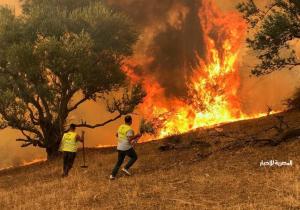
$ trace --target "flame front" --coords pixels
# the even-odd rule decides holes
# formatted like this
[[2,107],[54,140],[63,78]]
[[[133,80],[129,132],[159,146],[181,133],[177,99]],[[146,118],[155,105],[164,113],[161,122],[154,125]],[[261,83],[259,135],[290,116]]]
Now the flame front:
[[[167,98],[163,89],[152,75],[147,75],[147,79],[142,80],[148,95],[140,108],[143,115],[146,119],[152,119],[152,121],[159,130],[158,136],[162,137],[179,133],[183,133],[199,127],[208,126],[244,119],[250,117],[242,113],[238,93],[240,82],[238,67],[237,62],[239,50],[245,37],[246,24],[237,12],[233,12],[224,14],[214,5],[212,1],[204,1],[198,14],[201,24],[199,25],[203,32],[206,54],[205,59],[196,54],[198,62],[197,66],[187,78],[176,78],[176,75],[170,75],[170,79],[174,80],[179,79],[185,79],[188,90],[188,97],[184,99],[180,98]],[[131,79],[135,81],[141,79],[127,65],[124,69]]]

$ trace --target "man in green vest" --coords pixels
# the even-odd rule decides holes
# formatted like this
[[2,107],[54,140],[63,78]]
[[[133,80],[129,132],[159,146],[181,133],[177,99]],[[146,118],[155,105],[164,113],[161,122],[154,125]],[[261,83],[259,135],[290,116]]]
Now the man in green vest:
[[130,176],[132,174],[129,172],[129,168],[134,164],[137,159],[137,155],[134,149],[133,148],[133,144],[137,142],[137,141],[141,136],[141,134],[134,135],[134,132],[131,126],[132,122],[132,118],[129,115],[125,117],[125,124],[121,125],[118,129],[117,135],[118,141],[117,149],[118,153],[118,159],[116,164],[110,176],[111,180],[115,179],[116,176],[120,167],[124,161],[125,157],[128,156],[131,158],[122,170],[124,173]]
[[76,128],[77,127],[73,124],[71,124],[68,132],[66,132],[63,136],[60,147],[60,151],[64,152],[63,153],[63,175],[61,176],[65,177],[68,176],[69,171],[72,167],[76,156],[77,149],[77,145],[79,141],[82,142],[84,141],[84,136],[85,132],[83,130],[81,137],[75,132]]

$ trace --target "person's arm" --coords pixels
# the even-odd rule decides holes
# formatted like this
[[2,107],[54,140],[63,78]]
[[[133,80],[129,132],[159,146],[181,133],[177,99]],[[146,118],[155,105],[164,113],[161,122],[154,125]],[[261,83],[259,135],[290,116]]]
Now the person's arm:
[[85,131],[82,131],[81,134],[81,136],[77,135],[76,138],[77,141],[83,142],[84,141]]
[[137,143],[135,141],[142,136],[140,133],[139,133],[135,135],[134,134],[134,133],[131,129],[131,133],[130,131],[129,135],[127,135],[127,137],[130,143]]
[[139,133],[133,136],[133,140],[134,140],[139,138],[143,135]]
[[134,131],[133,130],[129,130],[126,134],[127,138],[130,144],[131,142],[132,144],[132,140],[134,139]]

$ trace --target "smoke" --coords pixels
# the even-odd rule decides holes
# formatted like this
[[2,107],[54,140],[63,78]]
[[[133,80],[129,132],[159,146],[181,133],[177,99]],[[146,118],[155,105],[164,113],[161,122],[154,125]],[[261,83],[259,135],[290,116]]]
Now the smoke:
[[156,80],[165,91],[166,97],[183,97],[187,96],[187,90],[185,78],[191,73],[191,68],[197,64],[196,54],[203,58],[205,52],[202,34],[198,14],[199,9],[201,6],[201,1],[197,0],[166,0],[162,1],[158,0],[151,1],[143,0],[128,0],[124,1],[112,0],[106,0],[109,5],[121,11],[126,13],[133,19],[140,29],[142,33],[140,40],[136,47],[136,54],[141,55],[148,59],[140,59],[140,64],[143,69],[140,76],[145,77],[149,75],[154,76]]
[[297,87],[299,87],[300,75],[300,67],[296,68],[292,70],[284,69],[281,71],[277,71],[265,76],[258,77],[251,75],[251,71],[254,65],[258,62],[253,52],[247,48],[245,46],[241,51],[239,59],[240,63],[240,69],[241,85],[239,91],[239,97],[241,101],[242,105],[243,112],[248,114],[252,114],[260,112],[266,112],[269,107],[274,110],[283,110],[287,107],[284,106],[285,100],[292,96]]
[[[182,98],[187,96],[187,88],[185,78],[189,76],[194,66],[197,65],[196,54],[203,58],[205,57],[205,46],[199,20],[198,12],[201,7],[201,0],[166,0],[162,1],[156,0],[151,1],[143,0],[106,0],[108,5],[129,15],[139,27],[142,34],[135,50],[135,56],[141,65],[142,70],[136,71],[142,78],[155,77],[155,79],[164,90],[167,97],[177,97]],[[251,76],[251,69],[257,61],[254,53],[249,50],[244,42],[238,59],[241,79],[241,86],[239,90],[239,97],[241,100],[243,112],[250,114],[260,112],[264,112],[270,107],[276,110],[284,110],[283,101],[292,95],[299,81],[299,71],[289,71],[285,70],[261,77]],[[215,0],[219,8],[225,12],[237,12],[235,6],[242,0]],[[264,7],[270,0],[256,1],[259,7]]]
[[24,148],[20,148],[20,143],[16,142],[15,139],[20,138],[21,134],[18,132],[14,130],[10,129],[6,129],[1,131],[0,132],[1,139],[0,144],[0,169],[9,167],[14,166],[18,166],[35,159],[41,159],[45,158],[46,155],[43,153],[41,149],[32,147]]

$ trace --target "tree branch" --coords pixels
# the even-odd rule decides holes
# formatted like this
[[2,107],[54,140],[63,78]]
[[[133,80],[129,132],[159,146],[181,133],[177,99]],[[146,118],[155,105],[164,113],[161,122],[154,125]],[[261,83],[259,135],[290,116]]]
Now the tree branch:
[[29,140],[32,140],[32,138],[23,131],[25,130],[21,130],[22,134]]
[[45,145],[40,142],[40,141],[32,139],[33,140],[18,138],[20,139],[16,139],[16,141],[21,142],[21,141],[24,142],[21,146],[22,147],[26,147],[32,145],[36,147],[37,146],[43,148],[45,148]]
[[258,10],[262,13],[259,18],[261,19],[259,20],[263,20],[274,7],[278,6],[278,3],[273,3],[268,6],[266,6],[267,10],[266,11],[262,10]]
[[22,96],[22,97],[26,103],[31,103],[38,111],[40,119],[44,119],[44,112],[42,108],[37,100],[35,100],[34,96],[29,94],[29,93],[33,92],[28,89],[25,92],[26,87],[18,82],[20,76],[17,74],[13,73],[10,71],[6,70],[5,73],[9,75],[13,78],[12,84],[16,85],[17,89],[21,90],[22,91],[18,91],[18,95]]
[[27,104],[27,108],[29,111],[31,122],[35,125],[39,125],[38,121],[39,120],[35,118],[33,110],[29,107],[29,104]]
[[86,96],[84,97],[76,103],[71,107],[68,109],[68,113],[69,113],[78,108],[78,106],[79,106],[83,103],[89,99],[89,98],[90,97]]
[[286,66],[296,66],[300,65],[300,61],[299,63],[285,63]]
[[21,145],[21,147],[25,147],[29,146],[33,144],[33,141],[26,139],[19,138],[15,140],[19,142],[21,141],[25,142]]
[[91,129],[104,126],[109,123],[114,121],[122,117],[122,114],[121,114],[117,115],[117,116],[102,123],[97,124],[93,125],[88,124],[85,122],[80,123],[82,124],[76,124],[75,123],[76,127],[80,127],[91,128]]
[[40,147],[45,148],[45,146],[41,141],[34,139],[33,139],[29,136],[25,134],[23,133],[25,132],[22,132],[23,134],[26,138],[27,139],[21,138],[16,139],[16,141],[21,142],[25,142],[20,146],[22,147],[26,147],[31,145],[35,146],[39,146]]
[[[12,128],[16,128],[22,131],[22,134],[25,131],[36,134],[38,137],[42,139],[43,137],[41,133],[34,127],[29,126],[31,125],[26,124],[24,125],[22,121],[16,118],[18,117],[14,116],[6,114],[8,113],[3,112],[1,113],[3,118],[4,119],[8,122],[8,126],[11,126]],[[25,136],[28,138],[26,135]]]
[[44,107],[46,114],[46,116],[49,120],[50,122],[52,119],[52,115],[51,115],[49,107],[46,100],[44,98],[41,93],[39,93],[38,89],[37,91],[39,94],[39,98],[41,99],[42,103],[42,104]]

